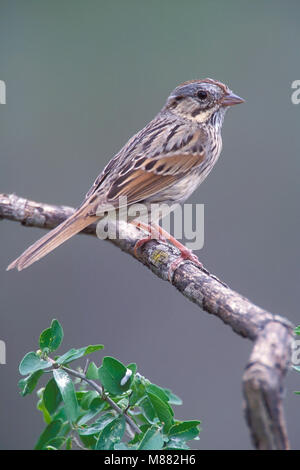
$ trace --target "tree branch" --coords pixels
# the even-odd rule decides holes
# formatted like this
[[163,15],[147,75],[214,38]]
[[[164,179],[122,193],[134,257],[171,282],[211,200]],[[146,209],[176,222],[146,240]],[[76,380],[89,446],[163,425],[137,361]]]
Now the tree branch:
[[[232,328],[234,332],[253,341],[254,346],[243,376],[244,410],[254,446],[259,449],[288,449],[289,445],[282,401],[285,376],[290,364],[291,348],[293,337],[293,325],[283,317],[271,313],[255,305],[247,299],[231,289],[212,274],[189,261],[177,267],[171,283],[185,296],[205,311],[218,317]],[[29,226],[50,229],[54,228],[74,212],[74,208],[38,203],[13,195],[0,194],[0,218],[18,221],[24,225]],[[161,279],[168,281],[168,273],[171,263],[178,257],[179,251],[172,246],[152,239],[141,248],[139,260]],[[134,256],[134,246],[137,239],[141,238],[141,232],[131,224],[119,223],[119,239],[110,241],[129,254]],[[84,229],[84,233],[96,235],[96,224]]]

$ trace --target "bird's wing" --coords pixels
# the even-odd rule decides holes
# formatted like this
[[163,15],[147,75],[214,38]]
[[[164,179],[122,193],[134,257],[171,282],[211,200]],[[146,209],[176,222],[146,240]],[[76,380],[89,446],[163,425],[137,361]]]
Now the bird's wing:
[[[169,126],[168,131],[149,133],[148,141],[142,138],[142,146],[137,142],[137,138],[112,159],[87,194],[84,204],[88,201],[90,205],[101,204],[101,210],[105,210],[105,205],[118,206],[120,197],[126,197],[128,206],[154,196],[163,190],[174,184],[201,164],[205,159],[206,153],[201,142],[201,131],[186,132],[186,128],[180,129],[178,124],[173,126]],[[132,150],[131,145],[136,145]],[[126,158],[127,154],[131,158]]]
[[119,197],[126,197],[128,206],[152,197],[171,186],[198,166],[204,160],[204,152],[201,154],[184,153],[171,156],[145,159],[141,165],[129,170],[114,180],[107,194],[107,201],[113,205],[118,203]]

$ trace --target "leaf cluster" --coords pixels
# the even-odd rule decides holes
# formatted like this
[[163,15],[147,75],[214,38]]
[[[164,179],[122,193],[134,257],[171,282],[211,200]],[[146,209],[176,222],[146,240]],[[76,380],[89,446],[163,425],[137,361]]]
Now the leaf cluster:
[[35,449],[71,449],[73,446],[96,450],[141,449],[148,450],[171,449],[189,449],[187,442],[199,438],[199,420],[181,421],[174,417],[174,406],[182,404],[182,400],[168,389],[155,385],[138,373],[136,364],[125,365],[113,357],[103,357],[101,363],[89,362],[84,371],[72,369],[70,364],[74,361],[103,349],[101,344],[87,346],[77,349],[73,348],[61,355],[52,358],[51,355],[60,347],[64,335],[62,327],[57,320],[53,320],[50,327],[42,332],[39,339],[39,350],[27,353],[20,363],[19,372],[26,377],[19,381],[19,387],[23,396],[33,392],[42,376],[49,378],[47,384],[38,390],[38,402],[37,407],[42,413],[46,425],[35,445]]

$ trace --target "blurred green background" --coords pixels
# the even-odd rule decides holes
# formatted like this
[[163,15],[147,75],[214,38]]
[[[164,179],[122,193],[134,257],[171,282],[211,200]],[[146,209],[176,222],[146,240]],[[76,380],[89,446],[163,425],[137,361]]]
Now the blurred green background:
[[[214,171],[188,201],[205,203],[205,245],[198,255],[207,268],[235,289],[263,307],[299,323],[299,233],[300,107],[291,103],[291,82],[300,78],[299,57],[300,3],[296,0],[281,1],[135,0],[29,0],[25,1],[0,0],[0,77],[7,85],[7,105],[0,105],[0,191],[51,203],[77,206],[102,168],[132,134],[145,125],[161,108],[171,90],[182,81],[197,78],[212,77],[222,81],[246,100],[245,104],[228,112],[223,129],[223,153]],[[40,262],[23,272],[5,272],[6,265],[43,234],[42,230],[25,228],[13,222],[1,221],[0,337],[7,344],[7,365],[0,366],[1,393],[0,410],[1,421],[0,446],[7,449],[32,448],[42,427],[42,419],[35,407],[36,397],[21,398],[17,392],[18,364],[25,353],[36,348],[39,333],[56,316],[65,328],[65,348],[101,342],[107,346],[105,352],[127,363],[137,361],[141,373],[157,384],[171,388],[185,403],[177,412],[178,418],[202,420],[203,431],[197,446],[201,449],[246,449],[252,446],[242,412],[241,376],[251,349],[251,343],[239,337],[217,319],[203,312],[137,262],[107,243],[83,236],[76,237]],[[294,448],[300,448],[298,427],[300,402],[292,391],[299,388],[300,376],[292,372],[288,376],[285,403],[291,443]]]

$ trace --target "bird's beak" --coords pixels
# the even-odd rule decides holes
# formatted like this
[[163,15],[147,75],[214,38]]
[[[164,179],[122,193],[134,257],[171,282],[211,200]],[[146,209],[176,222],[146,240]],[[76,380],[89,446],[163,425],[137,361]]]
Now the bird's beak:
[[237,95],[231,92],[229,92],[229,93],[225,95],[223,99],[221,101],[221,105],[224,106],[231,106],[242,103],[246,101]]

